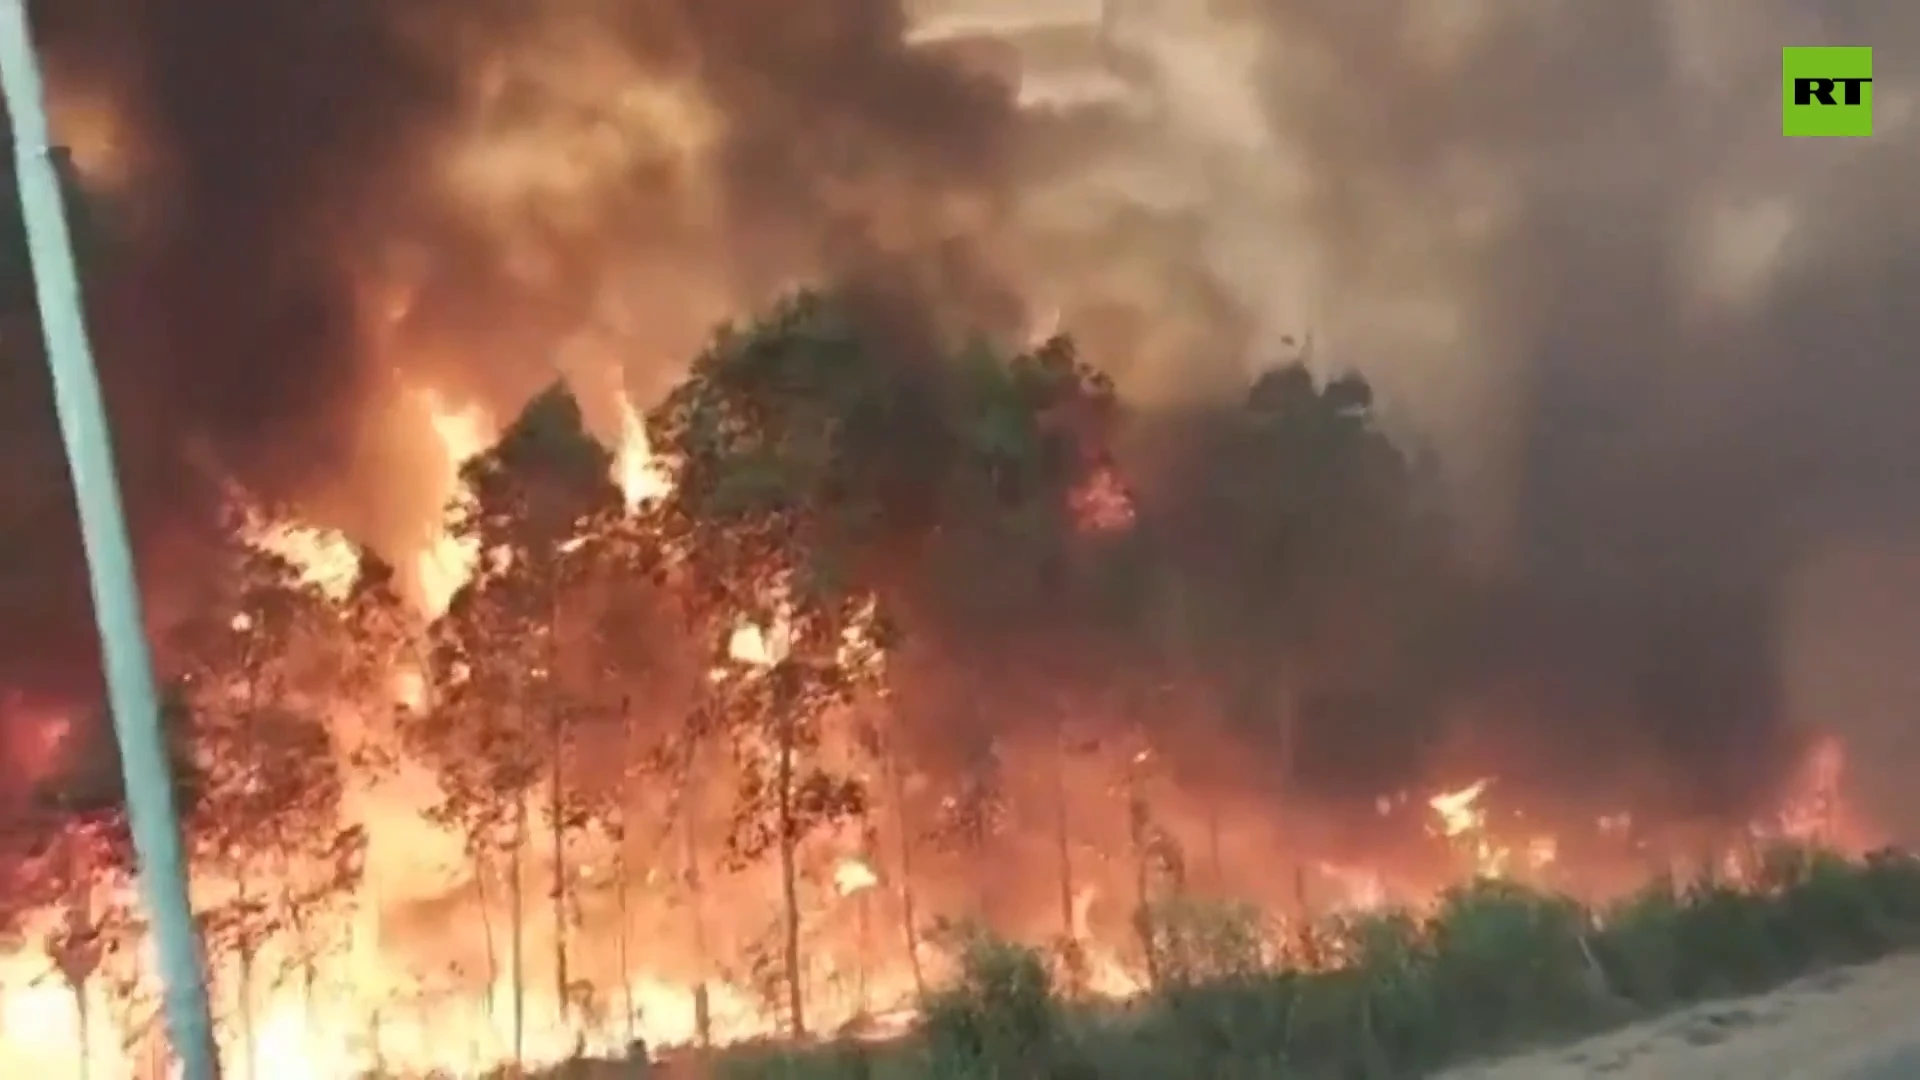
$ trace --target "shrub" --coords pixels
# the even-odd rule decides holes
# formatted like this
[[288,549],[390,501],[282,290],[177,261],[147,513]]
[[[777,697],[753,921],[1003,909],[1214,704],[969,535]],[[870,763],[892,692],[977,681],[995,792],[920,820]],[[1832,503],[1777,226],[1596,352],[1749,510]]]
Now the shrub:
[[1777,847],[1757,852],[1740,875],[1712,875],[1684,883],[1667,876],[1596,912],[1569,899],[1504,881],[1481,881],[1444,893],[1429,910],[1385,912],[1325,923],[1300,932],[1294,953],[1325,961],[1313,967],[1275,965],[1269,930],[1252,909],[1182,899],[1155,905],[1144,922],[1160,984],[1131,1003],[1080,1003],[1058,995],[1043,954],[975,933],[962,938],[958,981],[929,998],[914,1037],[897,1046],[862,1050],[854,1061],[845,1047],[802,1054],[774,1069],[727,1075],[798,1080],[1156,1080],[1183,1075],[1218,1080],[1378,1080],[1414,1076],[1537,1041],[1576,1036],[1709,997],[1762,990],[1825,966],[1863,961],[1920,943],[1920,862],[1890,851],[1854,861],[1807,848]]
[[956,1080],[1011,1080],[1051,1076],[1062,1052],[1062,1018],[1047,961],[1038,951],[968,930],[959,943],[960,974],[953,986],[930,993],[924,1003],[917,1033],[927,1052],[931,1076]]

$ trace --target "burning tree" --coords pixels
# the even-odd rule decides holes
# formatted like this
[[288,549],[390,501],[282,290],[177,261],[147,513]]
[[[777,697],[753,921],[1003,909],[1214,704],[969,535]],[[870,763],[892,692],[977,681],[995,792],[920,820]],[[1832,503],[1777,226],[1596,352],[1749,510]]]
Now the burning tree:
[[[1355,374],[1323,380],[1296,362],[1261,375],[1238,406],[1209,410],[1210,420],[1169,450],[1164,486],[1140,526],[1151,544],[1165,648],[1175,669],[1217,687],[1225,720],[1244,745],[1264,749],[1278,759],[1278,794],[1292,798],[1309,778],[1339,785],[1349,761],[1416,760],[1421,736],[1406,725],[1419,709],[1420,673],[1442,651],[1429,632],[1453,566],[1443,527],[1426,497],[1421,462],[1397,446],[1380,425],[1369,383]],[[1303,733],[1339,730],[1343,739],[1377,739],[1377,746],[1344,754],[1302,743]],[[1348,719],[1336,725],[1306,721],[1336,713]]]
[[[30,792],[29,817],[8,840],[25,840],[24,846],[4,852],[11,877],[7,883],[8,915],[36,912],[52,916],[22,928],[41,932],[40,948],[72,995],[78,1027],[78,1071],[83,1080],[92,1073],[96,1045],[95,1008],[101,1001],[95,978],[107,976],[106,1002],[118,1007],[118,1026],[128,1049],[158,1024],[158,1005],[137,949],[146,929],[136,894],[134,853],[128,828],[118,745],[105,715],[94,715],[68,727],[57,749],[58,768]],[[176,696],[163,701],[163,721],[173,751],[179,804],[190,808],[196,793],[183,709]]]
[[[569,559],[567,646],[558,671],[567,692],[576,742],[593,747],[592,770],[582,769],[563,797],[569,829],[605,842],[612,850],[597,883],[611,890],[615,957],[628,1046],[638,1041],[638,1013],[633,991],[633,881],[644,859],[659,858],[677,823],[685,829],[696,808],[692,751],[703,734],[697,721],[661,729],[652,718],[686,716],[694,704],[693,683],[705,672],[704,657],[692,657],[666,588],[667,578],[655,516],[630,495],[623,514],[593,522]],[[590,995],[594,988],[576,979],[575,997]],[[647,830],[649,812],[660,814],[655,830]],[[654,787],[668,794],[649,801]]]
[[[1130,513],[1111,448],[1117,406],[1111,381],[1080,358],[1070,339],[1055,338],[1008,358],[980,349],[952,364],[946,421],[952,456],[940,479],[939,528],[931,531],[913,596],[904,603],[943,663],[996,672],[993,703],[980,701],[986,687],[934,687],[932,697],[952,699],[991,731],[1016,718],[1039,719],[1051,734],[1048,818],[1056,849],[1061,933],[1071,939],[1076,932],[1072,828],[1067,799],[1067,773],[1088,739],[1070,724],[1077,692],[1104,694],[1117,664],[1111,646],[1127,623],[1109,572],[1110,530]],[[971,806],[988,778],[962,776],[954,805]],[[967,758],[991,770],[998,755],[973,753]],[[910,684],[901,691],[908,708],[923,699]]]
[[[182,627],[176,645],[190,718],[197,795],[188,817],[190,849],[214,901],[205,914],[213,948],[233,956],[232,993],[249,1073],[257,1070],[255,1010],[264,973],[271,987],[297,971],[311,1005],[316,954],[338,943],[323,938],[339,921],[328,917],[330,907],[348,897],[358,881],[364,835],[342,821],[343,765],[329,729],[344,647],[341,613],[290,561],[235,537],[227,590]],[[258,970],[271,945],[276,970]]]
[[583,567],[593,566],[594,531],[620,515],[623,496],[612,478],[613,456],[587,433],[577,401],[564,385],[555,385],[533,400],[493,447],[461,466],[464,497],[456,502],[452,532],[480,552],[479,568],[432,630],[434,703],[406,724],[410,742],[437,764],[445,797],[439,815],[468,838],[484,915],[487,868],[499,857],[507,863],[514,1060],[524,1058],[525,866],[531,835],[531,798],[545,775],[552,872],[554,975],[563,1019],[569,1018],[567,835],[578,816],[568,805],[565,770],[574,721],[583,707],[582,688],[565,680],[568,592],[584,584]]
[[[898,650],[893,627],[904,615],[936,627],[937,645],[998,670],[1028,671],[1058,622],[1059,600],[1077,587],[1072,555],[1094,506],[1094,480],[1115,476],[1106,446],[1113,412],[1112,387],[1061,339],[1010,358],[983,347],[952,351],[911,330],[886,303],[865,295],[808,293],[793,297],[751,327],[726,329],[696,363],[687,381],[650,417],[654,442],[676,466],[676,483],[663,508],[670,547],[687,566],[693,619],[722,662],[738,661],[742,620],[764,638],[777,629],[781,650],[750,650],[765,673],[716,683],[739,730],[770,733],[772,782],[743,766],[748,807],[770,800],[786,878],[797,827],[792,756],[812,750],[819,726],[854,699],[892,682],[881,661]],[[797,914],[788,880],[788,1010],[799,1025]],[[885,756],[881,772],[898,775],[900,746],[879,724],[864,743]],[[1117,492],[1111,483],[1099,492],[1112,504]]]
[[393,566],[370,554],[363,554],[354,580],[340,607],[349,646],[343,657],[339,683],[340,692],[372,720],[387,713],[395,706],[416,710],[425,707],[431,657],[424,645],[424,628],[401,598]]
[[818,758],[827,723],[880,683],[891,638],[887,616],[878,606],[871,558],[917,464],[895,444],[911,398],[838,298],[802,293],[750,328],[726,328],[696,362],[689,377],[649,418],[652,440],[675,468],[674,483],[661,508],[666,541],[683,566],[689,619],[719,665],[736,671],[714,684],[715,714],[724,720],[736,751],[741,797],[731,848],[743,860],[777,850],[783,897],[783,961],[788,1025],[796,1035],[805,1032],[797,848],[806,832],[821,824],[864,811],[865,785],[829,770]]

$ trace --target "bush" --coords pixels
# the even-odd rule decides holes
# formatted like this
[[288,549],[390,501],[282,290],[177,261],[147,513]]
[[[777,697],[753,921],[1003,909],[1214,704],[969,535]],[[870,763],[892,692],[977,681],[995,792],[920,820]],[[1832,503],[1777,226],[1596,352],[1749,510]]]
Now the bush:
[[928,1075],[943,1080],[1006,1080],[1051,1077],[1063,1053],[1063,1023],[1047,961],[1038,951],[968,931],[960,944],[960,975],[953,987],[931,993],[923,1004],[917,1032],[928,1056]]
[[915,1035],[895,1046],[817,1050],[791,1055],[776,1068],[728,1069],[730,1077],[907,1080],[1160,1080],[1177,1075],[1222,1080],[1377,1080],[1426,1074],[1452,1064],[1540,1041],[1578,1036],[1706,998],[1758,991],[1826,966],[1864,961],[1920,943],[1920,862],[1889,851],[1856,862],[1806,848],[1781,847],[1758,852],[1739,879],[1714,875],[1683,883],[1667,876],[1598,912],[1565,898],[1502,881],[1480,881],[1446,893],[1428,910],[1389,912],[1327,923],[1302,932],[1292,952],[1325,960],[1318,968],[1275,965],[1272,934],[1252,909],[1178,900],[1155,906],[1144,919],[1159,985],[1135,1003],[1078,1003],[1061,998],[1042,953],[975,933],[963,938],[959,980],[928,999]]

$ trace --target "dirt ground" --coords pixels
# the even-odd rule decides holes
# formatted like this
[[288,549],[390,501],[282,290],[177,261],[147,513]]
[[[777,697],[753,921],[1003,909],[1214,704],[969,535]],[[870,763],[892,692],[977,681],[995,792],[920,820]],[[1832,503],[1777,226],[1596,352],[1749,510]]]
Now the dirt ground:
[[1701,1006],[1573,1045],[1448,1072],[1441,1080],[1573,1080],[1597,1076],[1613,1080],[1920,1080],[1920,956],[1910,955],[1811,977],[1768,995]]

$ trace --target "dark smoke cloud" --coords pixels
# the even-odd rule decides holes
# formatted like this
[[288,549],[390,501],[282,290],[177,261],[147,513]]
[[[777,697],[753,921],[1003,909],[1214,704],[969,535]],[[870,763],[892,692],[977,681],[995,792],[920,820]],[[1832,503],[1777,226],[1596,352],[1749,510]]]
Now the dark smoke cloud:
[[[1214,307],[1198,338],[1110,360],[1137,402],[1245,380],[1248,359],[1271,359],[1287,335],[1312,337],[1319,366],[1367,373],[1403,435],[1438,449],[1474,559],[1474,577],[1451,592],[1442,640],[1381,681],[1395,691],[1431,679],[1428,693],[1395,719],[1356,724],[1350,710],[1307,725],[1356,790],[1403,783],[1410,739],[1429,769],[1463,778],[1489,769],[1604,812],[1624,801],[1671,816],[1739,819],[1771,799],[1810,722],[1847,728],[1847,716],[1808,706],[1799,618],[1807,574],[1852,551],[1920,545],[1912,471],[1920,444],[1903,433],[1920,395],[1920,376],[1903,360],[1918,327],[1903,300],[1919,273],[1920,217],[1902,194],[1920,156],[1909,113],[1920,18],[1897,4],[1767,2],[1729,11],[1697,0],[1634,0],[1620,4],[1287,0],[1207,5],[1112,4],[1105,39],[1145,85],[1149,106],[1096,132],[1080,173],[1026,190],[1032,223],[1071,238],[1088,257],[1048,266],[1039,279],[1081,320],[1117,296],[1137,325],[1177,326]],[[1879,49],[1880,132],[1872,141],[1785,141],[1775,125],[1781,46],[1867,43]],[[1833,702],[1890,701],[1897,663]],[[1861,596],[1821,598],[1827,625],[1843,610],[1895,627]],[[1252,559],[1227,575],[1258,582],[1271,569]],[[1383,722],[1407,737],[1386,751],[1372,745]],[[1197,274],[1211,286],[1205,304],[1181,288]],[[1144,260],[1162,271],[1127,277]]]
[[[383,4],[261,5],[216,3],[37,5],[33,13],[57,92],[76,86],[111,105],[134,178],[128,189],[98,194],[105,224],[89,273],[95,346],[115,420],[123,488],[147,578],[163,608],[173,587],[201,574],[200,540],[216,521],[222,483],[230,478],[271,499],[292,498],[314,476],[341,471],[351,459],[353,430],[344,423],[370,382],[359,335],[361,315],[351,259],[426,149],[422,134],[451,115],[453,83],[398,35]],[[9,629],[32,633],[52,623],[63,633],[10,651],[22,671],[86,687],[93,669],[81,566],[57,468],[39,478],[62,512],[39,515],[35,569]],[[35,422],[20,441],[39,457],[59,461],[48,424]],[[49,403],[39,395],[18,405],[23,420],[43,418]],[[49,673],[42,651],[68,662]]]
[[[1424,417],[1460,451],[1478,441],[1497,474],[1479,479],[1501,506],[1497,596],[1483,620],[1476,671],[1482,690],[1522,687],[1497,716],[1543,756],[1554,782],[1604,790],[1644,773],[1683,813],[1746,812],[1775,777],[1795,737],[1784,709],[1781,609],[1794,572],[1835,543],[1920,524],[1920,442],[1910,434],[1920,372],[1908,359],[1920,327],[1909,297],[1920,276],[1920,213],[1903,193],[1920,160],[1920,141],[1896,113],[1915,87],[1905,57],[1920,40],[1920,26],[1905,5],[1764,3],[1733,10],[1683,0],[1588,4],[1371,2],[1263,4],[1251,18],[1266,36],[1265,105],[1276,144],[1299,156],[1313,215],[1308,241],[1333,255],[1329,287],[1379,288],[1367,275],[1401,270],[1426,277],[1456,313],[1455,343],[1423,372],[1363,344],[1349,357],[1407,395],[1453,380],[1477,388],[1466,410],[1436,393]],[[1784,141],[1775,126],[1779,47],[1826,43],[1877,47],[1880,133],[1869,142]],[[1484,227],[1451,236],[1425,266],[1394,249],[1404,206],[1444,219],[1492,192],[1494,206]],[[1744,242],[1754,256],[1744,270],[1731,255]],[[1457,15],[1456,45],[1435,48]]]
[[[1779,610],[1794,574],[1828,547],[1867,533],[1912,534],[1920,444],[1903,430],[1920,397],[1907,295],[1920,277],[1920,213],[1905,196],[1920,150],[1896,115],[1920,10],[1883,0],[1830,3],[1617,0],[1611,4],[1306,0],[1121,12],[1112,39],[1147,54],[1135,72],[1161,82],[1161,109],[1141,124],[1073,128],[1084,162],[1041,138],[1048,174],[1010,188],[1014,142],[1031,135],[996,89],[900,47],[901,11],[887,0],[487,3],[85,0],[36,10],[51,61],[69,84],[108,86],[127,114],[138,183],[124,196],[125,245],[96,284],[100,335],[149,568],[188,580],[218,471],[271,495],[329,494],[325,512],[375,535],[404,538],[421,525],[396,463],[420,456],[418,411],[396,392],[409,379],[507,408],[557,371],[615,360],[643,393],[668,380],[713,322],[797,279],[843,273],[899,276],[1007,320],[1028,287],[1087,323],[1095,354],[1143,397],[1239,374],[1244,343],[1311,329],[1331,364],[1359,366],[1455,469],[1491,586],[1455,606],[1457,648],[1430,713],[1493,728],[1555,786],[1600,800],[1637,775],[1682,811],[1729,815],[1761,796],[1792,745]],[[1871,141],[1784,141],[1772,126],[1780,45],[1828,41],[1880,47],[1883,133]],[[13,574],[8,639],[86,641],[77,562]],[[1143,196],[1091,229],[1069,215],[1106,152],[1133,149],[1176,179],[1186,210]],[[8,501],[51,521],[62,500],[35,489]],[[18,458],[55,463],[44,425]],[[44,673],[43,649],[20,646],[9,663]]]
[[[1004,92],[905,51],[897,4],[880,0],[793,5],[753,0],[639,4],[576,0],[534,8],[481,2],[85,2],[36,5],[35,20],[61,95],[110,101],[130,182],[109,194],[117,230],[92,282],[98,349],[115,412],[129,502],[146,569],[160,598],[201,575],[199,535],[212,524],[222,480],[233,479],[268,500],[288,500],[397,548],[420,536],[433,497],[408,486],[408,474],[431,457],[419,404],[401,391],[423,386],[506,413],[560,370],[655,390],[718,320],[767,291],[824,272],[866,268],[922,249],[944,250],[928,285],[989,289],[951,237],[990,228],[997,211],[993,187],[1012,110]],[[51,469],[9,499],[44,522],[8,623],[39,638],[57,620],[60,655],[86,656],[80,566]],[[59,461],[44,423],[21,437],[39,461]],[[8,659],[44,673],[38,650],[20,642]],[[44,411],[45,398],[25,395],[21,417]]]

